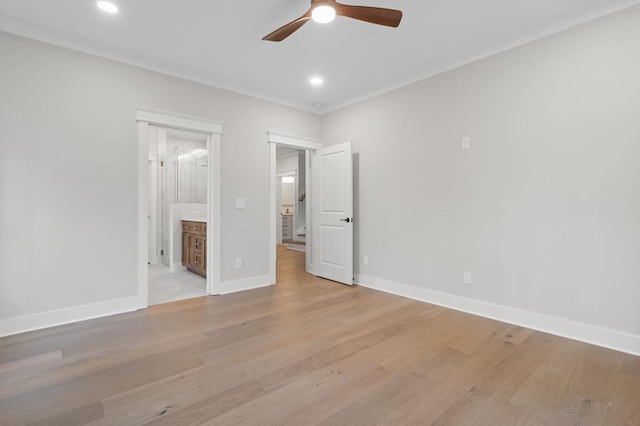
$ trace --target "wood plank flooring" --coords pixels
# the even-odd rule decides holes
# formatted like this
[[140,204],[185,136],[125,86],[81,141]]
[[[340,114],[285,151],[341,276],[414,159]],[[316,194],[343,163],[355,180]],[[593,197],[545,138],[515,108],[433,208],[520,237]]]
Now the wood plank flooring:
[[145,423],[179,425],[363,425],[382,424],[405,425],[640,425],[640,358],[574,341],[363,288],[345,286],[305,274],[303,253],[280,248],[278,252],[278,285],[224,296],[211,296],[154,306],[149,309],[0,339],[0,425],[136,425]]

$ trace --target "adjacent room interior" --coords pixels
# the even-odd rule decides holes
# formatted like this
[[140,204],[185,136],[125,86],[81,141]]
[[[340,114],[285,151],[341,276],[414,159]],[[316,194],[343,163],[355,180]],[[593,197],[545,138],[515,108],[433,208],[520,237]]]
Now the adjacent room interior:
[[[307,253],[306,238],[307,234],[306,213],[307,208],[306,187],[306,155],[305,150],[282,146],[277,146],[277,160],[276,171],[277,175],[276,204],[278,210],[276,215],[277,221],[276,226],[277,244],[283,246],[282,248]],[[302,262],[304,268],[305,256],[297,256]]]
[[0,424],[239,424],[640,425],[640,4],[640,0],[434,1],[373,0],[344,5],[333,0],[217,2],[0,0]]

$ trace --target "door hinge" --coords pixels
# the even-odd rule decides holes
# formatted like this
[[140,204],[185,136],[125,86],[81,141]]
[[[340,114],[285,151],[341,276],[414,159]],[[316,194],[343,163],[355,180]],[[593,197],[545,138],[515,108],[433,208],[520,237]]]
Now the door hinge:
[[160,251],[161,256],[162,255],[164,255],[164,251],[162,248]]
[[164,167],[164,162],[162,159],[160,162],[160,166],[163,167]]

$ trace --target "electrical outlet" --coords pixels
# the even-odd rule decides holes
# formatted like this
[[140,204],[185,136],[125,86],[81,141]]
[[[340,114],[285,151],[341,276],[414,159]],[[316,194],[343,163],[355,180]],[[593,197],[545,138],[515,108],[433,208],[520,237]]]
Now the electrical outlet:
[[236,209],[245,209],[246,207],[246,199],[242,198],[237,198],[236,201]]
[[235,265],[236,269],[241,269],[242,267],[242,258],[236,258],[235,261]]
[[369,257],[367,256],[363,256],[363,264],[364,266],[368,266],[369,264]]
[[472,281],[471,272],[465,271],[463,274],[463,282],[468,285],[472,284]]
[[461,140],[461,146],[462,150],[470,150],[471,148],[471,138],[469,137],[463,137]]

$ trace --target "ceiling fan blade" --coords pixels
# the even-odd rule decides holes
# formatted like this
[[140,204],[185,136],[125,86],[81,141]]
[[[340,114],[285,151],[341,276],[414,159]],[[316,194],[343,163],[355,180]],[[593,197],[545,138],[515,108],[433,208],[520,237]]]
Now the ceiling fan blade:
[[341,4],[336,2],[336,15],[343,16],[371,23],[393,27],[397,27],[399,25],[403,15],[401,10],[362,6],[356,6]]
[[303,15],[295,20],[288,23],[269,34],[261,39],[264,40],[278,42],[283,40],[289,36],[307,22],[311,17],[310,11],[309,11]]

